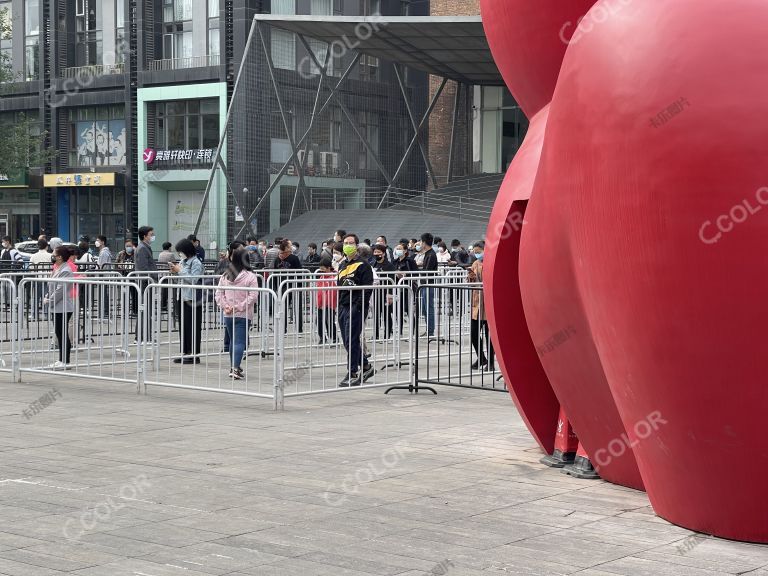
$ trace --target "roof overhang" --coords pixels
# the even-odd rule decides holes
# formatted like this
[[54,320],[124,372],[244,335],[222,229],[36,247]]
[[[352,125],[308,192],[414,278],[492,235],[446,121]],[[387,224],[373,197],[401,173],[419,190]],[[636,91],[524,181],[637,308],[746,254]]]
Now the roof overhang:
[[[299,15],[295,16],[260,14],[254,20],[310,38],[344,47],[344,51],[352,50],[466,84],[502,86],[504,82],[491,54],[480,16],[436,17],[418,17],[370,16],[364,17]],[[335,48],[335,54],[342,48]]]

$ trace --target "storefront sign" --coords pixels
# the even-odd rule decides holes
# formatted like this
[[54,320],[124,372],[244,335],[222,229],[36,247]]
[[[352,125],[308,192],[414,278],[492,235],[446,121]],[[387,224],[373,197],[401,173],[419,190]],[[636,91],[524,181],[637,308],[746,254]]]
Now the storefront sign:
[[116,177],[116,173],[86,173],[84,174],[48,174],[44,175],[44,187],[50,188],[53,187],[80,187],[103,186],[115,186]]
[[151,165],[161,162],[188,162],[195,161],[212,163],[214,153],[214,149],[199,149],[177,150],[156,150],[149,148],[144,150],[143,157],[144,161],[147,165]]
[[0,188],[29,188],[28,178],[28,174],[26,172],[22,174],[12,177],[5,174],[0,174]]
[[38,205],[40,198],[38,190],[10,190],[3,186],[0,186],[0,202],[5,203],[11,203],[15,205],[24,205],[31,204]]

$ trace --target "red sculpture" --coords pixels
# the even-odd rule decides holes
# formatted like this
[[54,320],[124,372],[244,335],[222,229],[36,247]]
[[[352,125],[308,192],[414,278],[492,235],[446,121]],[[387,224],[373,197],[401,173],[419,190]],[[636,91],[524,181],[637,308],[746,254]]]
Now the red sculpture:
[[[733,0],[726,2],[600,0],[581,22],[571,12],[592,2],[482,0],[483,15],[492,49],[513,94],[533,120],[530,136],[543,141],[539,166],[529,150],[509,171],[525,173],[506,181],[489,227],[489,238],[524,201],[522,189],[535,180],[520,238],[501,233],[486,257],[493,273],[487,274],[493,336],[509,379],[520,356],[532,374],[530,350],[509,346],[521,340],[517,323],[525,320],[549,381],[601,475],[612,482],[645,488],[658,515],[691,529],[740,540],[768,542],[768,501],[762,497],[768,465],[768,454],[761,440],[763,410],[768,404],[768,389],[759,359],[765,357],[761,335],[768,321],[761,255],[768,224],[768,179],[763,168],[768,147],[763,109],[768,107],[768,53],[764,31],[768,6],[757,0]],[[540,377],[531,384],[508,380],[527,423],[542,444],[538,422],[551,418],[552,404]],[[552,34],[564,35],[562,65],[547,116],[535,116],[546,103],[539,66],[553,66]],[[519,282],[524,320],[516,306],[504,308],[503,300]],[[506,267],[519,242],[519,275]],[[494,256],[504,256],[505,266],[495,266]]]

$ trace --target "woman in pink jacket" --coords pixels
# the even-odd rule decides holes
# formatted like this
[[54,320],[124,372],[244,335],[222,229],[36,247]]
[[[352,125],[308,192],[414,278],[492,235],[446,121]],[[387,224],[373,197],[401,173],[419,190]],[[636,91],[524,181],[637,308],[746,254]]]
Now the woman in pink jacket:
[[[232,252],[230,257],[231,263],[221,278],[215,296],[216,302],[223,312],[225,329],[230,343],[229,347],[231,363],[230,377],[235,380],[240,380],[245,377],[241,364],[244,352],[247,348],[249,325],[253,318],[254,306],[259,296],[259,292],[255,290],[243,290],[246,288],[254,289],[259,287],[258,277],[249,269],[249,257],[247,252],[243,247],[239,247]],[[239,290],[226,289],[230,287],[243,288]]]

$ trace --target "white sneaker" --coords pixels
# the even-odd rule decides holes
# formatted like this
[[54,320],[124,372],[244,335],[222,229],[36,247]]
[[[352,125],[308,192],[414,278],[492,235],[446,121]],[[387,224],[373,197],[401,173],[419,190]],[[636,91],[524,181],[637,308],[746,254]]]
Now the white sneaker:
[[53,370],[69,370],[70,368],[68,365],[61,361],[56,361],[51,365],[47,366],[46,369]]

